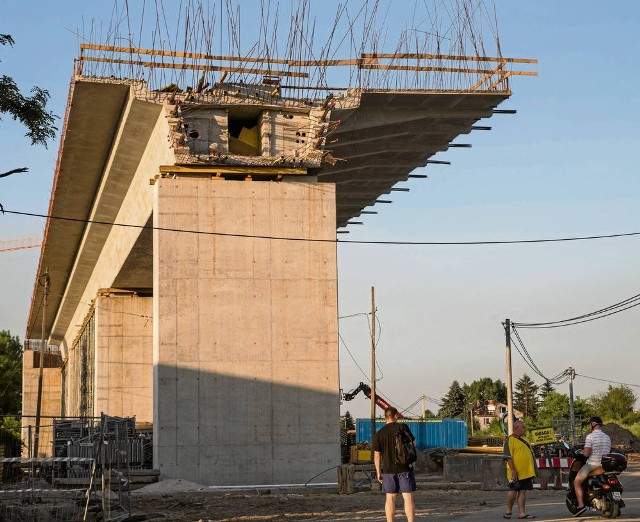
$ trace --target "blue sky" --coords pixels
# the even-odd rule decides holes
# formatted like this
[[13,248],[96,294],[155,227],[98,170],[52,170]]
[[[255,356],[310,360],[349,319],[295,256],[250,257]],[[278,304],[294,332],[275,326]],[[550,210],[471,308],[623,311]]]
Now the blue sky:
[[[420,171],[430,178],[409,180],[410,193],[391,193],[392,205],[379,205],[379,215],[363,216],[364,226],[352,226],[346,240],[462,241],[503,240],[599,235],[640,231],[640,180],[636,160],[640,115],[638,36],[640,28],[640,2],[620,0],[606,7],[595,0],[577,2],[496,0],[496,5],[503,55],[538,59],[538,77],[515,77],[512,82],[513,97],[500,107],[518,110],[517,115],[497,115],[480,123],[494,128],[460,137],[456,142],[473,144],[472,149],[453,149],[435,158],[453,162],[451,166],[432,165]],[[378,345],[379,389],[398,406],[407,406],[423,395],[442,398],[453,379],[468,383],[479,377],[505,378],[504,318],[526,322],[564,319],[599,309],[640,293],[637,264],[640,237],[559,243],[489,246],[380,246],[345,244],[338,247],[340,316],[370,311],[370,287],[375,286],[381,333]],[[0,33],[11,33],[17,45],[0,49],[1,72],[13,77],[24,91],[34,84],[50,90],[51,110],[62,117],[79,40],[72,32],[88,32],[91,23],[109,25],[112,2],[20,2],[0,0]],[[606,388],[606,384],[579,375],[639,384],[640,352],[637,347],[638,308],[575,327],[520,332],[530,354],[545,375],[554,375],[571,366],[576,369],[575,393],[583,398]],[[0,179],[0,201],[6,208],[46,214],[58,145],[57,137],[47,149],[29,146],[22,127],[4,117],[0,123],[0,170],[26,165],[31,172]],[[24,335],[39,253],[34,249],[0,253],[0,327],[20,336]],[[347,390],[354,387],[370,373],[370,344],[367,320],[359,316],[341,320],[341,385]],[[0,240],[42,235],[44,223],[41,219],[0,215]],[[369,404],[362,396],[342,406],[358,416],[368,416]],[[413,9],[414,1],[399,0],[408,7],[387,17],[391,27],[408,23],[401,17]],[[541,382],[514,351],[514,379],[526,373]]]

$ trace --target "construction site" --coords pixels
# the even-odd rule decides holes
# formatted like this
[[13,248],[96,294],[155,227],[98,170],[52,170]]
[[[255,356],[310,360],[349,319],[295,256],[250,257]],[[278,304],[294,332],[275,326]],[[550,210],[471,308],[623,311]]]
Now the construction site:
[[364,213],[377,213],[388,195],[410,179],[426,182],[414,169],[445,161],[433,156],[465,143],[453,143],[459,137],[490,129],[485,122],[510,95],[513,76],[535,75],[533,59],[503,57],[492,11],[479,0],[451,1],[447,10],[424,6],[430,30],[405,30],[395,42],[382,37],[388,5],[379,1],[347,2],[329,17],[313,12],[311,1],[300,1],[285,15],[277,2],[260,1],[259,27],[245,27],[239,1],[184,1],[178,19],[168,19],[158,5],[137,19],[116,1],[111,29],[102,36],[93,26],[83,35],[72,76],[26,335],[23,375],[23,452],[14,462],[28,479],[23,498],[56,498],[55,488],[66,492],[78,508],[50,520],[91,520],[90,493],[97,491],[105,521],[131,516],[130,487],[137,475],[141,481],[182,481],[212,488],[303,484],[326,471],[332,483],[341,463],[337,256],[338,235]]

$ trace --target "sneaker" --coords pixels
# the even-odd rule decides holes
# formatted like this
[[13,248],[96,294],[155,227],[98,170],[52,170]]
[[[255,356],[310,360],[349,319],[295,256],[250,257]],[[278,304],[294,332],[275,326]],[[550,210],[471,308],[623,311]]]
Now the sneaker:
[[588,509],[586,506],[582,506],[584,507],[579,508],[573,516],[574,517],[579,517],[585,513]]

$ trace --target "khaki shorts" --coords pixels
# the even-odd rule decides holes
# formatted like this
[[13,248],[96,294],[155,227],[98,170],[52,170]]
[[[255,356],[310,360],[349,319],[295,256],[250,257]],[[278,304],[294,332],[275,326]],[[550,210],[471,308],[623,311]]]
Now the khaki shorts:
[[583,481],[587,479],[588,475],[592,470],[600,469],[603,467],[599,465],[594,465],[585,463],[579,470],[576,476],[576,478],[581,478],[582,480]]

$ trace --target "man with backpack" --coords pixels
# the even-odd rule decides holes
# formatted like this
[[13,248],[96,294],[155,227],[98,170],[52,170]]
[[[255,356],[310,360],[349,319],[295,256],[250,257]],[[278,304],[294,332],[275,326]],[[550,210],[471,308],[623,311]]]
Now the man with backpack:
[[402,493],[405,513],[409,522],[415,522],[415,509],[412,492],[416,490],[416,483],[413,465],[415,461],[415,438],[406,424],[397,423],[398,411],[393,407],[387,407],[385,411],[385,426],[375,433],[373,440],[374,461],[378,480],[382,485],[382,491],[386,494],[385,511],[387,522],[392,522],[395,515],[395,501],[397,493]]

